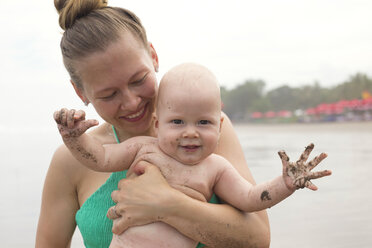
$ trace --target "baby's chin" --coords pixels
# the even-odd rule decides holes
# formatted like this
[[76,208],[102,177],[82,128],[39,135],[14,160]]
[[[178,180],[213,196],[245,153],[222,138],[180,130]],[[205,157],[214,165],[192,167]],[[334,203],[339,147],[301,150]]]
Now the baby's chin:
[[195,153],[193,154],[191,153],[187,155],[184,153],[179,153],[172,150],[173,151],[170,151],[166,149],[162,149],[161,145],[160,148],[167,156],[168,156],[172,158],[178,162],[184,165],[191,166],[197,165],[207,158],[210,154],[207,155],[202,152],[200,152],[200,150],[201,148],[198,149],[199,151],[195,151]]
[[192,159],[194,158],[183,159],[185,158],[175,158],[177,161],[185,165],[192,166],[199,164],[199,163],[205,159],[206,158],[201,157],[203,158]]

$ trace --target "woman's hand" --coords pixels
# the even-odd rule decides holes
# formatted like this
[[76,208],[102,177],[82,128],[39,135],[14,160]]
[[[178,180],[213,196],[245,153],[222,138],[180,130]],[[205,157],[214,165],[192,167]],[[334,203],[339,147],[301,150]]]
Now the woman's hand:
[[306,187],[312,190],[317,190],[317,186],[314,185],[310,180],[319,178],[331,175],[331,171],[327,170],[312,172],[311,170],[318,165],[321,161],[327,157],[328,154],[322,153],[309,162],[305,163],[314,147],[312,143],[306,147],[305,150],[300,157],[296,162],[290,162],[288,157],[285,151],[279,151],[278,153],[282,161],[283,167],[283,178],[286,185],[289,190],[294,190]]
[[109,209],[107,215],[109,219],[117,219],[114,223],[112,231],[116,234],[120,234],[128,228],[132,226],[144,225],[154,222],[159,221],[165,217],[165,212],[171,201],[170,199],[175,199],[175,195],[180,193],[169,186],[159,169],[155,166],[145,161],[141,161],[129,170],[127,178],[120,181],[118,185],[118,190],[112,192],[112,200],[117,203],[117,205]]

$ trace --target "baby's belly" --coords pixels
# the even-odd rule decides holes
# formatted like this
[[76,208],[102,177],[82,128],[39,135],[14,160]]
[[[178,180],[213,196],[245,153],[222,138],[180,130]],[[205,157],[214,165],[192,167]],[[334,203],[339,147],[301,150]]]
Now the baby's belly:
[[197,242],[185,236],[179,232],[174,228],[162,222],[156,222],[151,224],[140,226],[131,227],[122,234],[120,235],[113,235],[113,239],[110,248],[149,248],[155,247],[162,248],[193,248],[197,246]]

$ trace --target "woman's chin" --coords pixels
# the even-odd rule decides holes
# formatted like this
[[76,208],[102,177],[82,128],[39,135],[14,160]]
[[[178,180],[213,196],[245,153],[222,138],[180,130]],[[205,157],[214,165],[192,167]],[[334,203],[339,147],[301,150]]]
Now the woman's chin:
[[145,135],[149,133],[152,129],[152,115],[147,114],[142,118],[134,122],[132,121],[128,121],[121,119],[120,122],[120,128],[126,132],[135,135]]

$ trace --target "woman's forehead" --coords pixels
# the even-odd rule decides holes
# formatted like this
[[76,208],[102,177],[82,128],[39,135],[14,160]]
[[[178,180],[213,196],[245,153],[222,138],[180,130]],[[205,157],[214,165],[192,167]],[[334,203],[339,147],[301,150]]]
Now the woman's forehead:
[[146,49],[138,45],[136,39],[128,37],[123,40],[118,41],[111,45],[104,51],[95,53],[81,61],[80,66],[78,66],[83,83],[103,85],[109,82],[126,81],[130,81],[132,77],[144,70],[151,68],[152,65],[150,57]]

